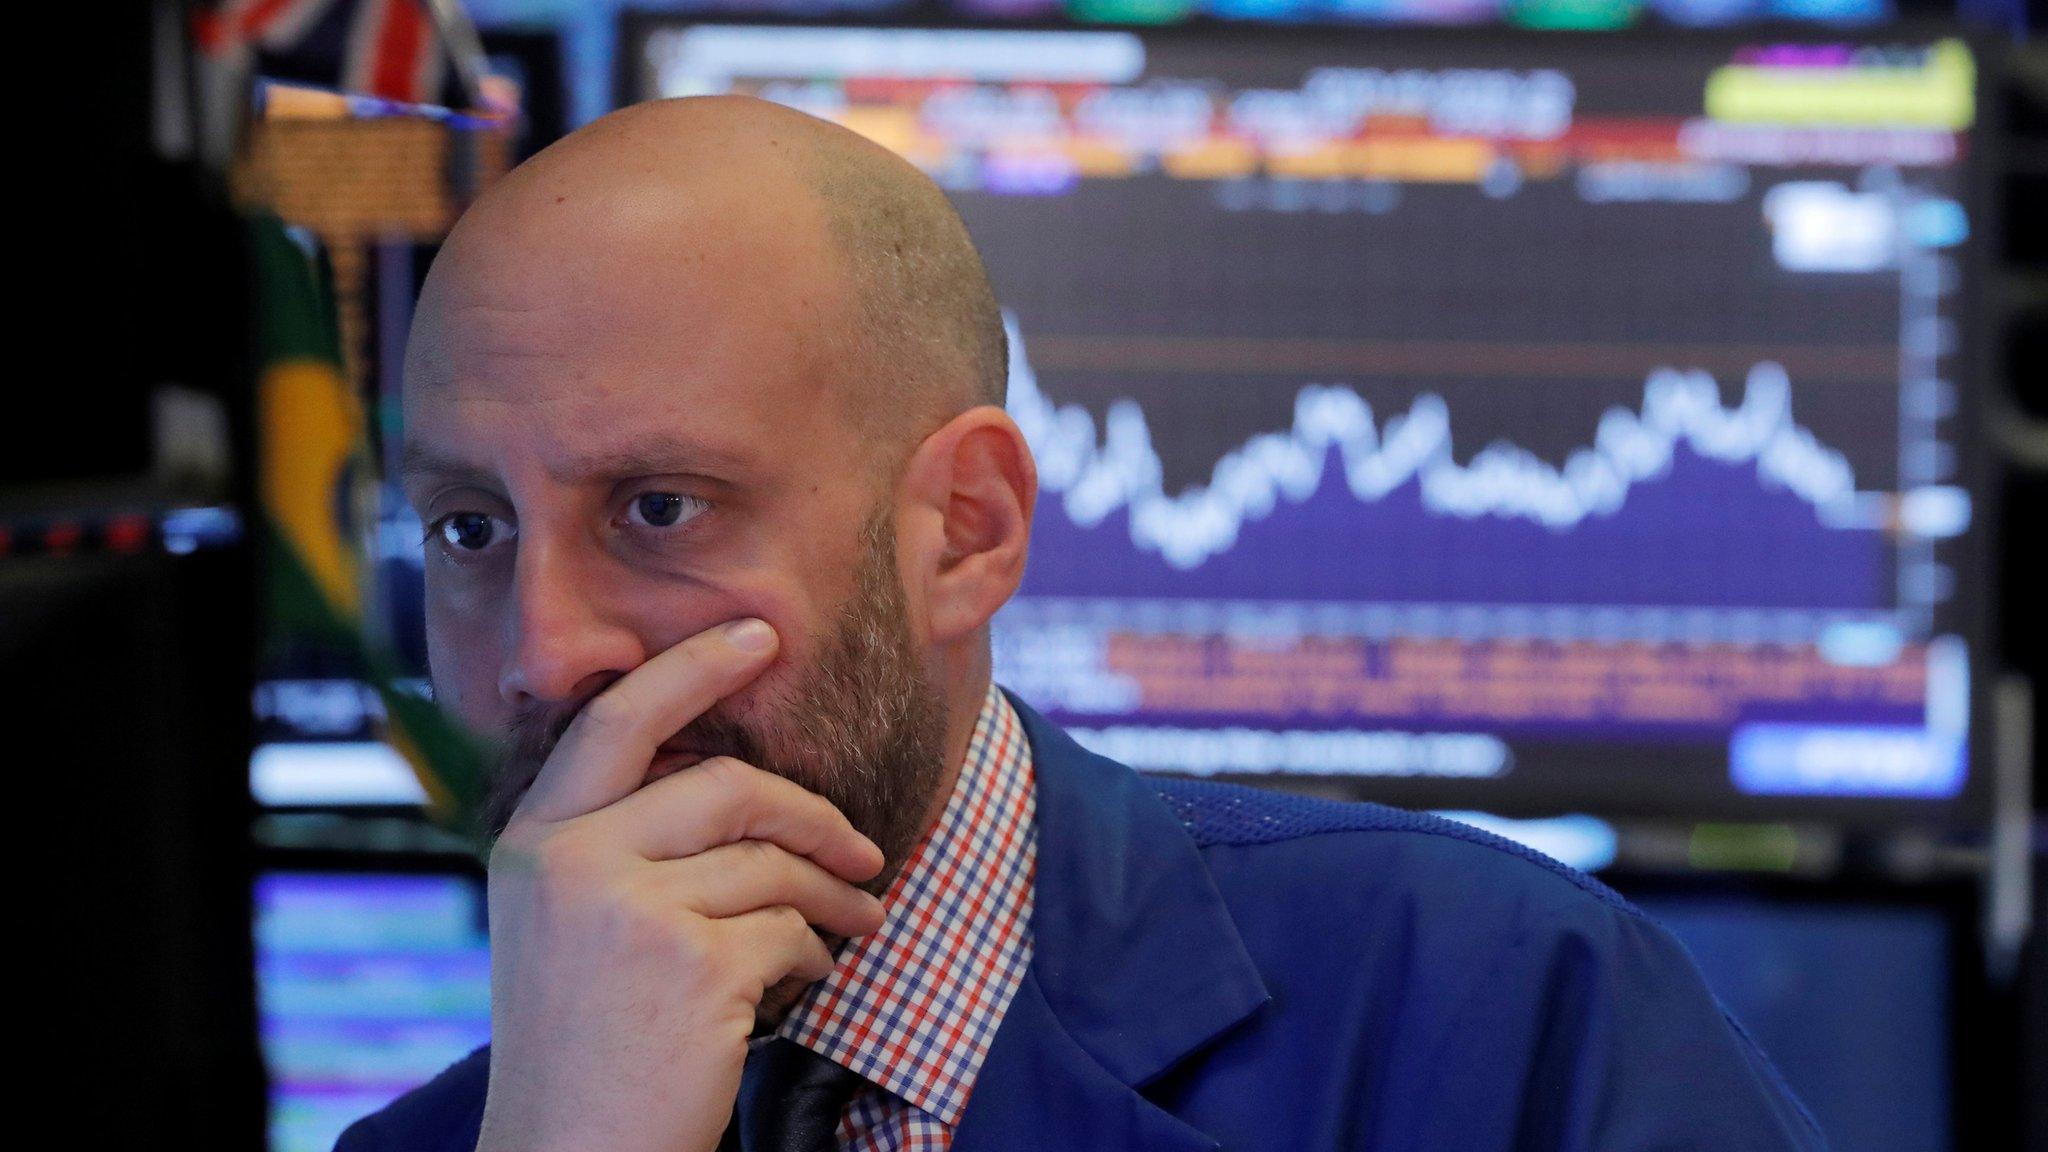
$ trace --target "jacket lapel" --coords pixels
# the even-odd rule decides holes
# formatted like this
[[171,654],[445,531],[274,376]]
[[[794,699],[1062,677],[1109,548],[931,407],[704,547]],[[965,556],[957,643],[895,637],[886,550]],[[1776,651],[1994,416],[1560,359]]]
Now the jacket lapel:
[[1214,1148],[1214,1142],[1148,1102],[1138,1091],[1190,1053],[1248,1016],[1270,998],[1194,843],[1156,791],[1129,769],[1089,753],[1012,696],[1032,748],[1037,787],[1038,848],[1031,965],[991,1044],[954,1142],[958,1152],[1035,1146],[1172,1150]]

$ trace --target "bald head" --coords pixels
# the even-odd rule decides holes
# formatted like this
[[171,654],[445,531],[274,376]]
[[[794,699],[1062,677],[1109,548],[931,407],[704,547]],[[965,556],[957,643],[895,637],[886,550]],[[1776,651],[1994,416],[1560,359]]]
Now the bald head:
[[430,329],[436,320],[436,280],[453,279],[467,266],[517,247],[539,254],[542,268],[565,270],[583,255],[601,260],[605,279],[644,286],[670,303],[667,319],[688,326],[690,305],[707,292],[725,291],[759,304],[763,318],[780,315],[805,370],[837,394],[869,442],[902,446],[973,405],[1004,404],[1008,355],[1001,319],[987,275],[964,224],[938,187],[913,165],[854,132],[789,108],[749,97],[715,96],[653,101],[614,112],[544,150],[485,193],[452,234],[421,301],[421,318]]
[[424,526],[426,640],[437,702],[513,749],[500,794],[516,803],[556,737],[594,694],[690,637],[744,616],[766,621],[778,638],[773,664],[663,744],[674,757],[736,756],[823,794],[896,861],[914,844],[967,748],[989,684],[991,618],[1022,582],[1036,474],[1021,432],[1003,410],[1005,342],[994,298],[965,229],[939,190],[907,163],[846,130],[760,100],[703,98],[642,105],[612,115],[550,147],[496,184],[465,216],[430,271],[407,345],[402,484]]

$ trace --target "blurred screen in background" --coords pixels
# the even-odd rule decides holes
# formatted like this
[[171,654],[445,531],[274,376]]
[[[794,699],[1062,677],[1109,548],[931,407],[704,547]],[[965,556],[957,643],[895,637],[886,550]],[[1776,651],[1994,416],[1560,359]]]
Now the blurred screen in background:
[[1141,768],[1202,775],[1350,777],[1375,800],[1507,810],[1751,815],[1828,810],[1850,819],[1967,797],[1982,596],[1967,322],[1976,59],[1961,40],[1771,42],[1713,35],[1643,38],[1261,30],[1014,31],[697,24],[651,18],[630,22],[623,100],[729,91],[760,95],[845,124],[912,158],[948,190],[975,235],[1012,322],[1011,410],[1034,447],[1042,482],[1029,574],[996,626],[996,676],[1097,750]]
[[1941,907],[1908,903],[1789,901],[1714,895],[1638,896],[1638,905],[1685,943],[1719,1001],[1771,1057],[1799,1098],[1815,1115],[1833,1148],[1846,1152],[1919,1149],[1934,1152],[1952,1147],[1952,1068],[1955,920]]
[[257,970],[261,1036],[272,1081],[270,1132],[272,1152],[328,1152],[345,1126],[425,1081],[490,1039],[489,969],[482,886],[472,875],[285,871],[262,875],[256,889]]

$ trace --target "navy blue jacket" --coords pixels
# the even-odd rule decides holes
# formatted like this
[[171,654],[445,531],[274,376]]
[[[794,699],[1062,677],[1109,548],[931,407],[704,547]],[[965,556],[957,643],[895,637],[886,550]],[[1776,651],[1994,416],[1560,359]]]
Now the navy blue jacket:
[[[1821,1149],[1824,1140],[1764,1056],[1717,1005],[1679,943],[1602,884],[1524,848],[1459,824],[1375,805],[1340,804],[1205,782],[1152,779],[1094,755],[1020,704],[1037,771],[1039,839],[1031,966],[997,1033],[955,1137],[955,1152],[1007,1149],[1302,1150],[1681,1150]],[[340,1151],[472,1152],[483,1110],[488,1048],[345,1133]]]

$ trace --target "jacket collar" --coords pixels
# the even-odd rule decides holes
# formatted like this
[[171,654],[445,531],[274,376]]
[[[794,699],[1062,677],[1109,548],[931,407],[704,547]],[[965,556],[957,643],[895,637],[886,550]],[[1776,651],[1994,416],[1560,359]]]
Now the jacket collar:
[[1136,1091],[1267,1002],[1269,995],[1192,838],[1155,790],[1128,768],[1094,755],[1012,696],[1032,748],[1038,791],[1038,845],[1032,964],[992,1043],[955,1140],[960,1151],[1029,1145],[1062,1147],[1203,1148],[1214,1144],[1149,1103]]

